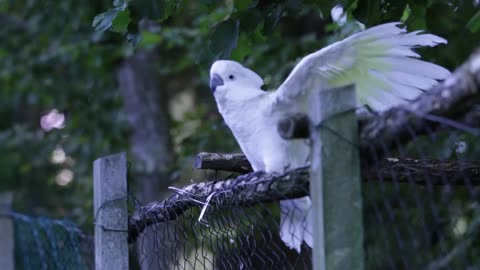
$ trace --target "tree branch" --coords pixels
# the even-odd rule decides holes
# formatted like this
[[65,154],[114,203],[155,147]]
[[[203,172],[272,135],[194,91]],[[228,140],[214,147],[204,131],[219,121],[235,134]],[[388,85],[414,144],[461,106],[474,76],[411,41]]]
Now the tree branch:
[[202,152],[197,155],[195,159],[194,168],[196,169],[211,168],[215,168],[215,170],[220,170],[238,173],[247,173],[253,171],[250,163],[247,159],[242,153],[226,154],[214,153],[210,153]]
[[309,138],[310,134],[310,122],[308,116],[304,114],[299,113],[289,117],[280,120],[277,126],[277,130],[280,136],[285,139]]
[[[184,187],[176,194],[161,202],[154,202],[140,208],[130,217],[129,228],[129,241],[133,242],[138,235],[147,227],[158,222],[166,222],[170,220],[175,220],[188,209],[202,206],[193,200],[206,201],[212,195],[208,208],[215,206],[229,207],[246,206],[262,203],[302,197],[309,194],[309,178],[308,167],[292,169],[282,174],[268,174],[264,172],[252,172],[235,178],[222,181],[201,182]],[[480,162],[420,160],[410,159],[396,159],[390,158],[384,160],[376,166],[369,169],[362,170],[362,180],[367,181],[388,181],[405,182],[426,185],[440,185],[444,184],[457,185],[480,185]],[[229,165],[235,166],[246,163],[246,158],[241,162],[242,154],[226,155],[203,153],[199,157],[204,157],[209,160],[209,169],[215,169],[217,164],[224,169]],[[230,163],[230,157],[235,157],[236,161]]]
[[181,189],[181,191],[160,202],[154,202],[140,208],[130,217],[129,224],[129,242],[135,241],[136,237],[145,230],[146,227],[159,222],[164,222],[177,219],[180,215],[189,209],[197,206],[203,207],[194,200],[206,202],[208,197],[213,194],[208,204],[208,208],[215,206],[229,207],[230,206],[245,206],[252,205],[262,202],[278,201],[284,199],[290,199],[302,197],[308,194],[309,186],[308,168],[297,168],[281,174],[268,174],[264,172],[254,172],[223,181],[215,181],[192,184]]
[[[411,181],[420,184],[430,184],[434,185],[449,184],[461,185],[466,184],[480,185],[480,161],[441,161],[429,159],[391,158],[387,158],[382,160],[375,165],[368,167],[362,167],[362,175],[363,181],[390,181],[407,182]],[[223,170],[233,172],[237,172],[241,170],[237,167],[239,163],[244,164],[248,163],[247,158],[242,154],[219,154],[203,152],[196,156],[196,160],[195,169],[200,169]],[[233,155],[237,160],[234,162],[228,162]],[[208,163],[203,163],[199,160],[208,159]],[[463,182],[468,180],[469,183]]]
[[363,181],[385,181],[406,182],[427,185],[480,185],[480,161],[443,161],[428,159],[392,158],[388,158],[381,161],[375,166],[362,169],[362,177]]

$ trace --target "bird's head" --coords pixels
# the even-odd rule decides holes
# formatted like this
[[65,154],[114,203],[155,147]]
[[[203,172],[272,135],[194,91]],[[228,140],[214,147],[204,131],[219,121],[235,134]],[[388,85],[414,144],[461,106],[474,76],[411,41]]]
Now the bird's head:
[[218,60],[213,63],[210,70],[210,88],[216,98],[220,96],[230,99],[237,99],[250,96],[254,94],[258,94],[262,92],[261,87],[264,83],[261,77],[251,70],[234,61],[226,60]]

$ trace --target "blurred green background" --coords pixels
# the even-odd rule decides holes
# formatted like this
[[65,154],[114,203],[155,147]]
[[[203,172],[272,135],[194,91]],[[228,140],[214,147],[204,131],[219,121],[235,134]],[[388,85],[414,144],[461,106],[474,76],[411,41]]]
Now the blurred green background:
[[[238,147],[217,111],[208,86],[208,66],[217,58],[238,60],[265,78],[266,89],[274,88],[285,78],[298,60],[305,55],[362,29],[386,22],[403,21],[409,30],[423,30],[445,37],[449,44],[420,50],[425,58],[452,70],[463,62],[480,42],[480,20],[479,1],[431,0],[304,1],[298,0],[278,1],[228,0],[223,1],[105,0],[64,1],[42,0],[0,0],[0,191],[15,190],[14,210],[22,212],[70,219],[87,231],[93,227],[92,164],[96,158],[122,151],[129,151],[130,185],[133,195],[143,203],[165,198],[168,185],[180,186],[191,181],[202,181],[208,175],[191,170],[193,156],[202,151],[226,152],[237,151]],[[447,157],[454,154],[450,142],[435,150]],[[332,19],[331,12],[336,5],[342,5],[345,12]]]

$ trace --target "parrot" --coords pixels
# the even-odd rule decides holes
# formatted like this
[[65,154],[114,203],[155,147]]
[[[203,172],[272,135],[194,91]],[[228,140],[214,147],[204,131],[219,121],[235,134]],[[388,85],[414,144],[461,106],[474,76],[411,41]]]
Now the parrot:
[[[257,73],[232,60],[217,60],[211,65],[209,85],[214,97],[219,112],[254,170],[270,173],[281,173],[288,169],[309,165],[310,148],[307,139],[286,140],[279,136],[276,128],[279,121],[288,116],[298,113],[308,114],[313,105],[310,101],[312,93],[317,90],[328,89],[354,84],[359,105],[368,105],[372,110],[380,112],[413,99],[450,75],[450,71],[443,67],[423,60],[413,49],[424,46],[430,47],[448,43],[444,38],[421,31],[408,32],[400,21],[378,25],[357,33],[305,56],[299,61],[281,85],[274,91],[263,91],[264,81]],[[311,201],[309,195],[301,198],[280,201],[280,237],[287,247],[300,253],[303,242],[313,248]]]

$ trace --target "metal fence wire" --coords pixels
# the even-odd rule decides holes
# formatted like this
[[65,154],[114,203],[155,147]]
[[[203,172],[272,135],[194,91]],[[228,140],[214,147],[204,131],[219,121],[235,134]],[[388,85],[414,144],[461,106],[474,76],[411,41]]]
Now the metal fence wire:
[[14,222],[15,240],[15,269],[30,270],[51,270],[79,270],[94,269],[94,244],[93,237],[85,234],[73,223],[67,220],[52,219],[45,217],[35,217],[13,212],[11,216]]
[[[478,201],[478,162],[480,155],[480,145],[476,134],[452,129],[444,126],[440,132],[425,130],[425,135],[421,136],[411,132],[408,145],[399,144],[368,154],[372,156],[372,173],[364,178],[363,186],[366,263],[367,269],[478,269],[480,265],[477,242],[480,217]],[[380,160],[375,156],[388,157]]]
[[297,269],[309,269],[311,262],[311,249],[305,245],[300,255],[295,251],[288,249],[279,238],[279,206],[277,201],[273,203],[262,203],[251,207],[237,206],[222,207],[218,206],[213,206],[204,214],[202,223],[197,222],[201,211],[197,209],[189,209],[172,221],[155,223],[147,233],[142,234],[137,241],[137,247],[139,263],[143,269]]
[[[363,219],[364,237],[365,269],[480,269],[480,253],[478,236],[480,221],[479,190],[477,186],[480,180],[480,146],[478,134],[464,124],[458,123],[452,126],[452,120],[437,121],[435,128],[412,126],[410,133],[397,141],[385,143],[378,141],[372,142],[372,148],[363,146],[361,150],[362,170]],[[263,201],[259,203],[246,199],[252,190],[246,186],[239,186],[238,178],[230,183],[218,178],[184,189],[165,201],[141,208],[144,214],[133,225],[141,228],[129,228],[137,232],[148,228],[136,238],[136,255],[141,269],[311,269],[312,251],[304,242],[300,253],[288,248],[279,237],[280,215],[279,199],[283,195],[275,194],[269,198],[268,192],[254,198]],[[264,180],[266,184],[255,188],[274,188],[265,180],[255,179],[251,174],[243,175],[253,186]],[[205,207],[208,198],[201,190],[209,185],[210,198],[209,205]],[[225,192],[211,195],[216,188]],[[352,142],[351,147],[360,147]],[[289,196],[296,192],[290,190]],[[201,202],[199,198],[207,198]]]
[[[331,117],[309,127],[313,145],[311,169],[287,167],[284,173],[248,172],[248,166],[238,156],[213,154],[210,160],[206,158],[194,164],[197,168],[244,172],[240,176],[223,178],[215,177],[185,187],[172,189],[175,194],[165,200],[138,207],[129,218],[129,242],[136,244],[137,268],[146,269],[312,269],[312,261],[318,262],[310,247],[303,242],[300,252],[286,247],[278,231],[291,219],[297,218],[300,222],[291,231],[306,224],[307,219],[298,218],[294,211],[281,213],[280,201],[309,195],[310,183],[316,191],[318,174],[335,179],[335,183],[322,177],[322,186],[324,227],[320,230],[324,239],[327,265],[333,260],[358,260],[362,262],[347,265],[364,265],[364,269],[480,269],[480,208],[479,204],[480,164],[480,108],[478,104],[480,84],[480,51],[476,51],[466,63],[456,70],[451,77],[409,103],[399,106],[380,114],[370,113],[365,110],[356,111],[356,119],[352,113],[354,94],[349,99],[349,104],[342,112],[340,102],[328,113]],[[337,249],[338,243],[346,243],[361,247],[354,257],[348,250]],[[362,214],[357,216],[353,210],[361,192]],[[355,120],[359,124],[358,137],[355,129],[347,130]],[[361,191],[356,187],[355,174],[359,176]],[[286,128],[295,134],[304,129]],[[322,113],[313,113],[312,122]],[[355,156],[358,152],[360,162],[358,167]],[[351,172],[344,168],[351,162]],[[321,91],[322,98],[331,94]],[[352,208],[343,202],[352,202]],[[354,241],[345,241],[345,235]],[[343,171],[336,169],[336,162]],[[309,169],[313,172],[310,182]]]

